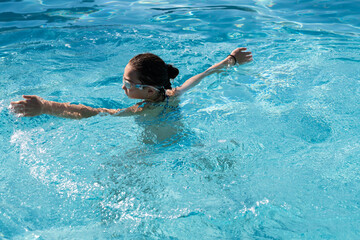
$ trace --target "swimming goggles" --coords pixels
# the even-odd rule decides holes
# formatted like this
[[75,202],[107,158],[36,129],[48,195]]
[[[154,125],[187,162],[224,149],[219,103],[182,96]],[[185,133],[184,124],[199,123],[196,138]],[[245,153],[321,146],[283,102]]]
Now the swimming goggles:
[[123,79],[123,83],[126,88],[129,89],[132,87],[133,87],[137,88],[141,90],[145,87],[149,87],[154,89],[158,91],[160,91],[158,87],[153,86],[149,85],[137,84],[131,83],[130,81]]

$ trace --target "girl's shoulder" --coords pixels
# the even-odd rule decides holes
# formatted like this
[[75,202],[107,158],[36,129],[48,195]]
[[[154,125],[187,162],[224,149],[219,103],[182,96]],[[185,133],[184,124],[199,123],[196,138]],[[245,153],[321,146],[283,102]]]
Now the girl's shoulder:
[[179,90],[178,92],[177,88],[173,88],[171,89],[166,89],[165,95],[170,98],[173,98],[179,96]]
[[178,109],[179,107],[179,102],[180,104],[179,98],[177,98],[173,96],[168,96],[166,93],[164,101],[158,102],[143,102],[142,106],[147,109],[151,109],[153,112],[155,109],[160,110],[163,112],[163,110],[171,110]]

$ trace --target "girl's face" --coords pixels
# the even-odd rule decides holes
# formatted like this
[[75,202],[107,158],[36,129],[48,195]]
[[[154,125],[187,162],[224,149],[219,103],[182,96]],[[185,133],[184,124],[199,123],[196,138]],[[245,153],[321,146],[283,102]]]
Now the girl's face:
[[132,87],[128,88],[123,84],[122,88],[125,92],[125,93],[129,98],[138,99],[151,99],[153,98],[156,91],[152,88],[151,87],[137,88],[135,85],[139,84],[142,85],[141,81],[139,80],[139,76],[137,71],[129,64],[128,63],[124,70],[123,81],[129,82],[131,86]]

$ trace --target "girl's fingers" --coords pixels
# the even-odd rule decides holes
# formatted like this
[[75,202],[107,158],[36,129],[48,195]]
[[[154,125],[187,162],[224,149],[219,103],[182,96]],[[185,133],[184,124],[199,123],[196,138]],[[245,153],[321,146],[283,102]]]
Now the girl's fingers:
[[20,113],[24,114],[26,112],[31,111],[35,108],[33,106],[28,104],[26,101],[30,101],[28,100],[24,101],[12,102],[11,104],[12,110],[16,113]]
[[11,104],[11,108],[14,109],[23,109],[27,106],[26,105],[25,101],[20,101],[18,102],[12,102]]
[[26,101],[22,100],[20,101],[12,102],[9,104],[16,106],[14,105],[22,104]]
[[36,98],[36,96],[34,95],[23,95],[23,98],[30,100]]
[[13,105],[12,108],[15,109],[24,109],[25,107],[25,106],[21,104],[16,104],[18,105]]
[[15,107],[17,108],[13,108],[13,111],[16,113],[22,113],[26,110],[22,107]]

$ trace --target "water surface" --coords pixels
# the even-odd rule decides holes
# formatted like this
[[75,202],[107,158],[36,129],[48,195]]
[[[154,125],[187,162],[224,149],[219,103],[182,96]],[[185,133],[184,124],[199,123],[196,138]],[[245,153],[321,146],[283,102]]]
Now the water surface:
[[[358,16],[360,6],[357,1],[286,1],[282,0],[232,1],[142,1],[0,1],[0,8],[0,125],[0,239],[118,239],[129,238],[182,239],[355,239],[360,235],[359,196],[359,130],[360,20]],[[131,57],[141,52],[153,52],[180,69],[180,73],[173,86],[179,86],[187,79],[226,57],[233,49],[243,45],[253,52],[254,62],[207,78],[181,98],[179,110],[160,116],[115,117],[99,116],[78,121],[42,115],[34,118],[17,118],[7,109],[11,101],[19,100],[23,94],[35,94],[52,101],[79,103],[95,107],[122,108],[137,102],[127,98],[121,87],[123,69]]]

